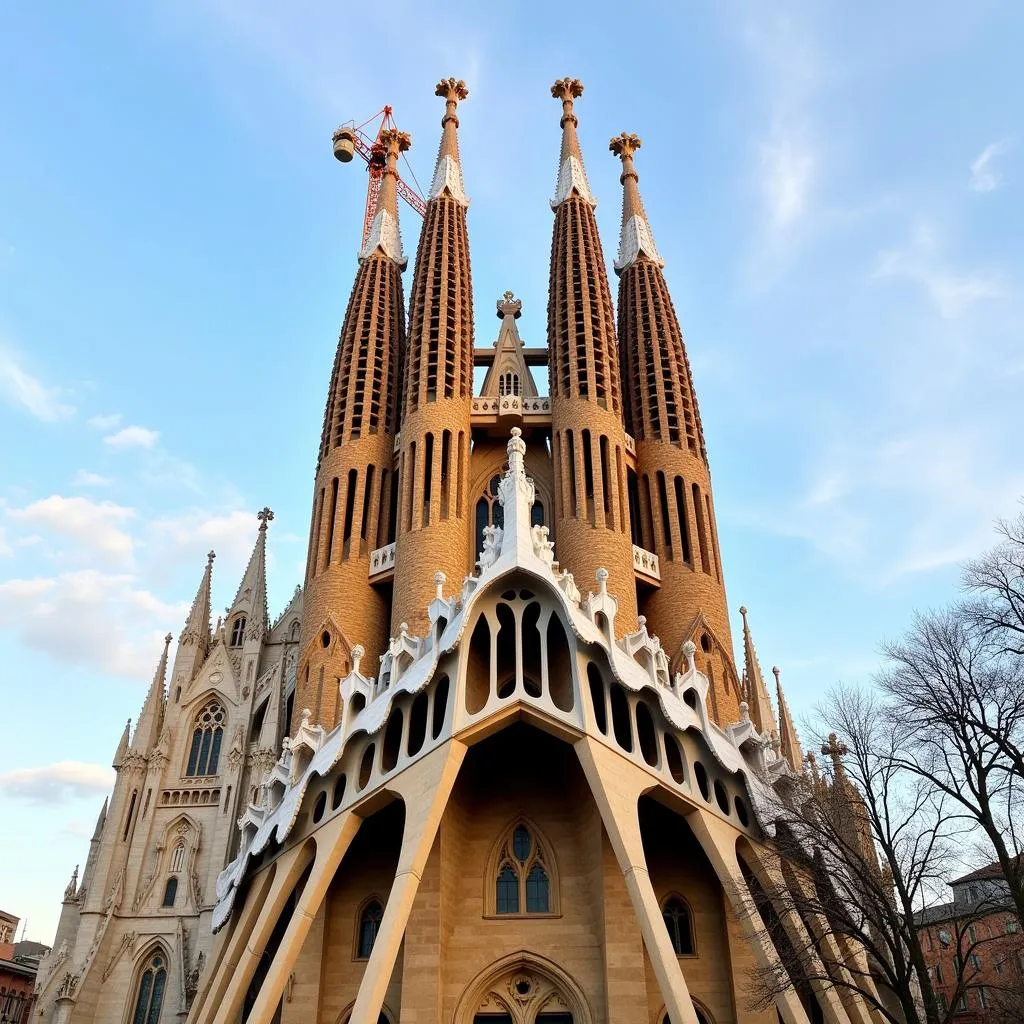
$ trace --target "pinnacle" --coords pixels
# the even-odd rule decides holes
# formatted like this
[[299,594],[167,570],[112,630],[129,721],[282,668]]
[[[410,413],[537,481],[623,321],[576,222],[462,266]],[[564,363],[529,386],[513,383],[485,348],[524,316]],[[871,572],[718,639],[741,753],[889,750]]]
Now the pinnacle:
[[610,140],[609,147],[610,151],[624,160],[632,156],[642,145],[642,141],[638,135],[624,132]]
[[558,99],[571,104],[572,100],[578,98],[583,94],[584,88],[582,82],[578,79],[566,77],[555,81],[551,87],[551,94],[553,98]]
[[448,102],[453,103],[467,99],[469,95],[469,91],[464,81],[453,77],[440,80],[435,89],[435,95],[441,97],[445,98]]
[[442,120],[442,133],[432,185],[426,197],[428,202],[438,198],[446,192],[464,207],[468,206],[468,200],[465,195],[460,162],[457,133],[459,122],[456,112],[458,102],[467,99],[470,93],[463,80],[452,77],[439,81],[434,94],[445,99],[446,107]]

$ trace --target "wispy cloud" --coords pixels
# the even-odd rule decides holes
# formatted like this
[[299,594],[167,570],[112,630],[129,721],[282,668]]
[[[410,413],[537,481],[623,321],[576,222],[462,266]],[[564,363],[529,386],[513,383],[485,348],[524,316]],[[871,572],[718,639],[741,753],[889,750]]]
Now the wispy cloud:
[[55,494],[19,509],[8,509],[9,519],[38,528],[48,529],[75,542],[78,550],[91,551],[119,562],[130,561],[134,547],[134,540],[124,527],[136,514],[134,510],[109,501],[99,502],[80,496],[67,497]]
[[106,487],[113,483],[113,479],[87,470],[79,469],[72,481],[72,486],[83,487]]
[[63,399],[63,389],[48,386],[24,368],[15,353],[6,347],[0,346],[0,394],[11,404],[44,422],[53,422],[65,419],[74,414],[74,408]]
[[761,144],[761,184],[767,220],[773,231],[780,232],[797,223],[805,212],[815,169],[815,153],[805,142],[799,142],[792,138],[781,138]]
[[13,550],[6,537],[6,532],[4,528],[0,526],[0,557],[9,557],[13,554]]
[[87,420],[89,426],[101,431],[114,430],[121,422],[123,416],[119,413],[106,414],[94,415]]
[[143,448],[149,449],[155,445],[159,438],[159,432],[139,425],[130,425],[104,438],[104,443],[113,448],[118,449]]
[[971,175],[968,183],[970,189],[980,192],[986,192],[993,191],[1003,183],[1003,176],[994,165],[996,158],[1008,152],[1012,144],[1010,139],[1004,138],[986,146],[970,165]]
[[113,770],[105,766],[74,761],[62,761],[48,765],[31,768],[24,768],[0,774],[0,791],[8,796],[43,804],[60,804],[75,798],[108,793],[112,787],[115,777]]
[[885,250],[879,254],[873,276],[877,278],[893,278],[911,281],[922,287],[943,318],[957,318],[978,301],[1002,298],[1009,294],[1009,285],[1002,273],[991,270],[956,270],[943,258],[935,232],[930,226],[924,225],[918,227],[909,243],[905,247]]

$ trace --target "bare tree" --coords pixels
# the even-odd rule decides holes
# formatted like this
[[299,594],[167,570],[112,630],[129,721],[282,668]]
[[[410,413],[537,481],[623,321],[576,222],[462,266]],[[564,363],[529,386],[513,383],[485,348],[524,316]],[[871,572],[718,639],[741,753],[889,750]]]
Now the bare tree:
[[[948,798],[949,810],[980,828],[999,864],[1019,918],[1024,923],[1024,861],[1021,857],[1024,822],[1024,658],[1007,648],[1006,637],[1016,633],[992,625],[1000,603],[999,599],[983,602],[960,603],[942,611],[918,615],[903,638],[883,647],[890,663],[879,678],[908,734],[899,765]],[[1008,564],[1002,556],[985,564]]]
[[921,776],[906,772],[906,730],[879,693],[839,686],[818,711],[823,752],[829,756],[822,773],[799,783],[785,782],[771,811],[775,826],[774,849],[783,867],[773,880],[745,869],[755,918],[779,951],[783,971],[761,972],[754,982],[754,1002],[765,1007],[786,988],[795,987],[815,1018],[813,992],[833,991],[840,999],[855,991],[881,1018],[894,1024],[944,1024],[952,1018],[957,999],[970,987],[976,971],[971,955],[985,940],[973,941],[969,928],[973,917],[956,921],[959,960],[946,1002],[935,990],[919,934],[918,912],[935,899],[954,865],[968,826],[946,811],[951,799]]

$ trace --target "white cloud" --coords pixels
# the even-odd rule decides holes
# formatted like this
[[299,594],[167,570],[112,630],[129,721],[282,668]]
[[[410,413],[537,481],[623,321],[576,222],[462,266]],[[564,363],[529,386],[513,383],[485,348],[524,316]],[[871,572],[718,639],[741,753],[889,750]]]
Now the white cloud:
[[101,431],[106,431],[111,430],[118,426],[122,419],[122,415],[118,413],[91,416],[88,420],[89,426]]
[[800,220],[806,209],[815,166],[815,155],[809,147],[792,139],[788,138],[763,143],[761,147],[761,184],[768,222],[773,230],[780,231],[788,228]]
[[950,319],[960,316],[971,306],[979,301],[1005,297],[1010,292],[1003,274],[990,270],[956,271],[941,258],[940,249],[935,233],[929,226],[925,225],[918,228],[909,244],[903,248],[886,250],[880,253],[873,276],[877,278],[895,278],[909,280],[922,286],[942,317]]
[[34,803],[57,804],[75,798],[109,793],[116,777],[114,771],[106,766],[75,761],[62,761],[48,765],[32,768],[24,768],[0,774],[0,792],[10,797],[26,799]]
[[971,174],[968,187],[975,191],[984,192],[992,191],[1000,186],[1003,180],[1002,174],[992,165],[997,157],[1006,153],[1011,147],[1011,140],[1003,138],[986,146],[970,166]]
[[24,369],[13,352],[0,345],[0,394],[9,402],[27,412],[37,419],[46,422],[53,422],[68,418],[74,414],[74,408],[62,401],[62,389],[48,387]]
[[137,585],[135,576],[82,569],[47,577],[8,580],[0,584],[0,627],[14,634],[21,643],[58,661],[137,681],[148,681],[159,656],[163,636],[169,624],[183,622],[188,603],[170,604]]
[[91,471],[80,469],[76,474],[72,482],[72,486],[85,487],[103,487],[108,486],[113,483],[113,479],[101,475]]
[[67,497],[59,495],[52,495],[20,509],[8,509],[7,514],[12,520],[47,529],[73,540],[83,549],[107,556],[118,561],[130,560],[134,547],[134,540],[122,527],[137,515],[134,510],[109,501],[99,502],[80,496]]
[[104,438],[104,443],[116,449],[141,448],[151,449],[160,437],[159,432],[139,425],[131,425],[123,428],[119,431]]
[[0,526],[0,557],[8,557],[13,554],[13,550],[6,538],[6,532],[4,528]]

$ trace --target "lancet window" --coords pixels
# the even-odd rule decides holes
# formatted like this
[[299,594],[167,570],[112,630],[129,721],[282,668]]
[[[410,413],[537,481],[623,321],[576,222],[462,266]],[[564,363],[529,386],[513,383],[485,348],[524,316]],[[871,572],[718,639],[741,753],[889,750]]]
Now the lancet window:
[[233,620],[231,628],[229,646],[233,648],[241,647],[243,644],[246,625],[247,621],[245,615],[240,615]]
[[492,875],[493,903],[489,908],[492,913],[499,915],[526,915],[555,913],[555,894],[552,879],[552,862],[536,831],[523,822],[519,822],[510,831],[499,846]]
[[175,903],[178,884],[178,880],[176,876],[171,876],[166,882],[162,904],[163,907],[173,907]]
[[678,956],[693,955],[695,951],[694,946],[691,915],[688,906],[680,897],[673,895],[664,902],[662,913],[674,952]]
[[488,526],[504,526],[503,507],[498,498],[498,490],[501,477],[495,474],[490,480],[483,494],[476,503],[475,516],[476,550],[477,554],[483,550],[484,529]]
[[518,374],[510,371],[501,374],[499,378],[499,396],[520,396],[522,393],[522,387],[521,380]]
[[368,901],[363,907],[359,918],[358,931],[356,939],[356,959],[369,959],[375,940],[379,931],[383,915],[383,907],[379,900],[374,898]]
[[139,980],[134,1010],[131,1019],[131,1024],[158,1024],[166,982],[166,961],[162,952],[158,951],[151,955]]
[[225,710],[218,700],[214,699],[205,706],[196,718],[186,772],[189,777],[214,775],[217,773],[225,721]]

